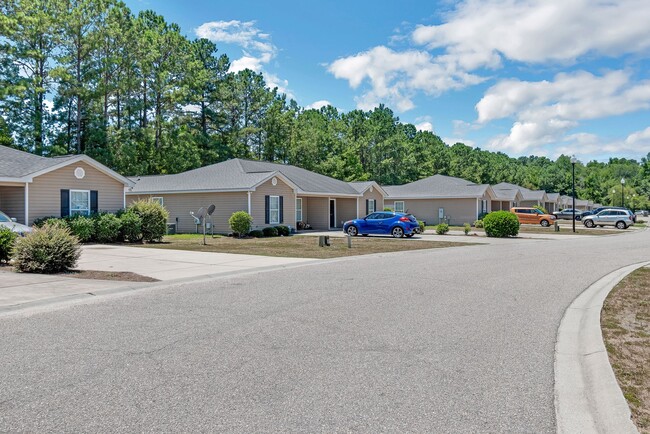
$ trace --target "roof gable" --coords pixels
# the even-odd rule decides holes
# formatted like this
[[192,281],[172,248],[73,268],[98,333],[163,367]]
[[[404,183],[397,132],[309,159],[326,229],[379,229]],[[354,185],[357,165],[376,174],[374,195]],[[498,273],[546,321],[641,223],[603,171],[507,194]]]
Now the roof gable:
[[402,198],[449,198],[460,197],[464,198],[481,197],[486,194],[492,194],[489,184],[476,184],[464,179],[437,174],[408,184],[396,186],[383,186],[389,197]]

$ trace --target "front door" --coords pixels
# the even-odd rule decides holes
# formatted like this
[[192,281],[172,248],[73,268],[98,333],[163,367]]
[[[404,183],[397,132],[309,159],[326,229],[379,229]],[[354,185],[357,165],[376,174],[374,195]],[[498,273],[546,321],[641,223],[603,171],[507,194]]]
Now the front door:
[[329,202],[329,224],[330,228],[335,228],[336,226],[336,200],[334,199],[330,199]]

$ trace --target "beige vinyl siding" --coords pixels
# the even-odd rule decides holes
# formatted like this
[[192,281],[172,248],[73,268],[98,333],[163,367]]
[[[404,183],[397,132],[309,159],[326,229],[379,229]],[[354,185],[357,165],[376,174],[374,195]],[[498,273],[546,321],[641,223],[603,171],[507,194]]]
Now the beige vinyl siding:
[[509,211],[513,204],[509,201],[491,201],[490,211],[501,211],[499,210]]
[[313,229],[320,230],[329,230],[329,199],[326,197],[303,197],[303,220],[310,225]]
[[6,214],[11,218],[16,218],[18,223],[25,224],[25,211],[24,207],[25,203],[24,198],[24,187],[12,186],[0,186],[0,210]]
[[[350,220],[357,218],[357,198],[336,198],[336,217],[337,227],[342,227],[344,222]],[[329,208],[328,210],[328,218],[329,216]]]
[[127,195],[127,205],[140,199],[148,200],[152,197],[162,197],[164,206],[169,213],[168,223],[177,223],[177,233],[192,233],[196,232],[196,226],[192,217],[190,211],[196,212],[202,207],[208,208],[212,203],[216,207],[212,217],[215,233],[229,233],[230,231],[228,220],[233,213],[237,211],[248,211],[248,197],[246,192],[229,192],[225,193],[185,193],[163,194],[141,195]]
[[[370,199],[374,199],[376,202],[376,211],[383,211],[385,204],[383,195],[377,189],[373,187],[371,193],[370,188],[365,191],[363,196],[360,200],[359,207],[359,217],[365,217],[366,213],[366,200]],[[392,207],[392,200],[391,205]]]
[[[37,218],[47,216],[60,216],[61,203],[60,190],[64,189],[75,190],[98,190],[98,207],[100,211],[115,212],[123,208],[124,204],[124,184],[114,178],[103,173],[85,162],[77,162],[34,178],[33,182],[29,186],[29,225]],[[77,167],[83,168],[85,172],[84,179],[78,179],[74,176],[74,172]]]
[[[405,202],[405,208],[407,212],[413,214],[417,219],[426,221],[427,225],[436,225],[441,222],[438,216],[439,208],[444,208],[444,214],[450,218],[450,224],[455,225],[461,225],[465,223],[473,223],[477,217],[477,198],[457,199],[422,199],[390,198],[390,202],[402,200]],[[480,210],[480,202],[478,205]]]
[[254,220],[253,225],[256,230],[268,226],[273,226],[269,224],[265,224],[265,196],[283,196],[283,222],[280,224],[296,227],[295,216],[295,200],[296,196],[292,188],[279,178],[277,178],[277,184],[273,187],[271,179],[257,187],[251,195],[252,216]]

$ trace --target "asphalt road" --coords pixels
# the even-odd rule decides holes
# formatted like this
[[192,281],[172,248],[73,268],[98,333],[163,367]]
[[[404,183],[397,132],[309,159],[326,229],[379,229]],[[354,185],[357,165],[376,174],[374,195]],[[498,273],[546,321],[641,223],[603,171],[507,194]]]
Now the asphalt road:
[[564,240],[514,240],[506,245],[485,245],[360,257],[297,267],[292,270],[218,279],[195,285],[177,285],[156,291],[148,290],[33,315],[0,318],[0,432],[335,432],[554,432],[553,361],[556,332],[564,311],[578,293],[607,273],[624,265],[650,260],[650,231],[631,234]]

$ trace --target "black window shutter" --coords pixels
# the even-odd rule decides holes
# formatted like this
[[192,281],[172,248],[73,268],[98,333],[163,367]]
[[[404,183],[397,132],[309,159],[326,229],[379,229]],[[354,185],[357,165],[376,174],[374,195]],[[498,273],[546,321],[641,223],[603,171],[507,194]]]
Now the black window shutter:
[[265,224],[269,224],[270,220],[270,197],[271,196],[267,195],[265,197]]
[[282,224],[284,223],[283,214],[283,196],[279,196],[279,220],[280,224]]
[[95,214],[98,213],[98,191],[91,191],[90,194],[90,210],[91,214]]
[[61,191],[60,189],[61,197],[61,217],[65,217],[70,215],[70,199],[69,190],[66,190],[62,189]]
[[369,199],[366,199],[366,215],[370,214],[369,213]]
[[377,204],[375,199],[373,199],[373,208],[376,212],[377,210]]

